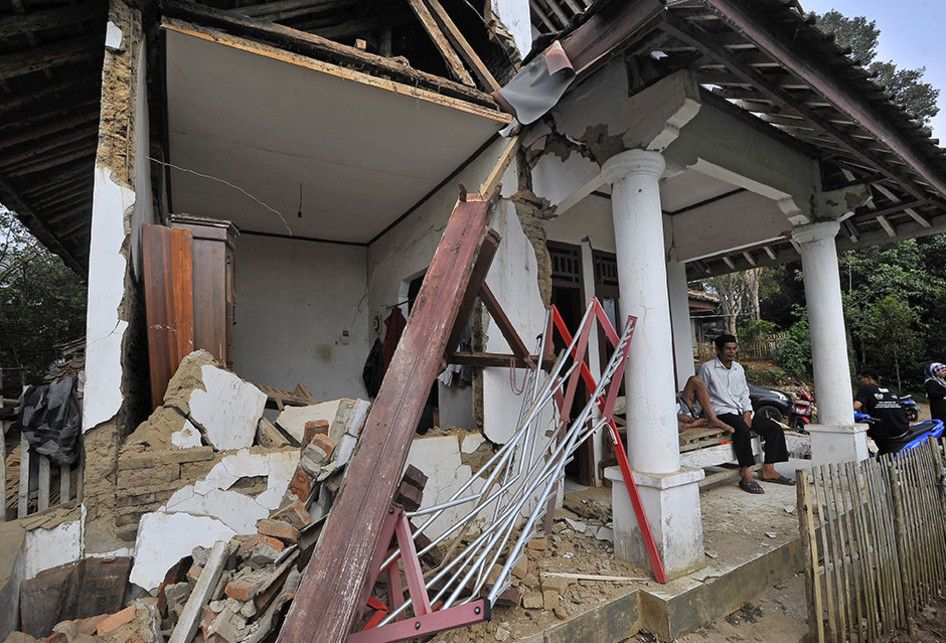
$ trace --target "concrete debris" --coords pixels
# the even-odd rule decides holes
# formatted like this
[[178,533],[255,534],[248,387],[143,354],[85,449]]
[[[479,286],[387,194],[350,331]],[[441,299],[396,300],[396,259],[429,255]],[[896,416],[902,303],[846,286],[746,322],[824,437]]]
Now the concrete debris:
[[260,446],[276,448],[291,446],[290,442],[280,430],[266,417],[262,417],[257,425],[256,441]]
[[766,532],[765,534],[767,538],[774,539],[778,536],[777,532]]
[[585,533],[588,527],[587,523],[567,518],[565,518],[565,521],[568,526],[576,532],[581,534]]
[[285,408],[276,419],[276,425],[284,430],[301,444],[304,439],[306,422],[324,421],[329,423],[328,435],[337,445],[346,434],[357,439],[367,417],[370,407],[370,403],[363,400],[349,399],[342,399],[306,406]]

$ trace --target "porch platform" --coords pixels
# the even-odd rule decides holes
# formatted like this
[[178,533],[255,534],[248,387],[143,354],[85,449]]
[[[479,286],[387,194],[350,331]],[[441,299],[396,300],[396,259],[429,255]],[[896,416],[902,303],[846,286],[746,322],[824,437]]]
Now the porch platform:
[[[443,642],[513,640],[535,643],[559,643],[588,640],[607,642],[626,640],[641,631],[648,631],[662,641],[669,641],[708,625],[754,600],[774,585],[789,583],[801,569],[794,487],[765,484],[765,495],[755,496],[745,493],[731,483],[701,491],[706,563],[702,569],[664,585],[649,580],[627,582],[600,592],[585,603],[575,599],[577,594],[597,591],[602,582],[578,581],[562,597],[570,612],[564,620],[550,611],[529,610],[519,607],[497,607],[490,623],[441,635],[434,640]],[[566,507],[581,504],[599,511],[604,507],[610,508],[610,488],[602,487],[571,491],[566,494]],[[613,559],[613,549],[602,542],[587,539],[591,543],[600,542],[600,558],[608,561],[609,571],[591,570],[591,574],[630,575],[622,563]],[[784,640],[793,643],[802,639],[807,629],[800,621],[797,628],[781,632]],[[560,550],[539,563],[540,568],[551,569],[562,560]],[[556,528],[562,543],[568,530]],[[636,575],[650,577],[640,569]]]

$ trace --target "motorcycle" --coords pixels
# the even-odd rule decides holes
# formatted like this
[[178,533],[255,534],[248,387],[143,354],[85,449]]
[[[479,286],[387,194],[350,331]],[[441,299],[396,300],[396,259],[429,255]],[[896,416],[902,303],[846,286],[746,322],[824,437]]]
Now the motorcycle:
[[[944,434],[944,424],[941,420],[931,419],[912,425],[903,435],[885,440],[885,444],[877,443],[883,454],[892,454],[913,449],[930,439],[938,439]],[[879,421],[866,413],[854,412],[854,422],[872,424]]]
[[919,414],[918,406],[910,394],[898,397],[900,405],[904,410],[908,421],[912,423],[917,421]]
[[802,390],[798,390],[794,396],[789,417],[789,427],[796,431],[805,432],[807,425],[812,424],[815,411],[814,397],[806,391]]

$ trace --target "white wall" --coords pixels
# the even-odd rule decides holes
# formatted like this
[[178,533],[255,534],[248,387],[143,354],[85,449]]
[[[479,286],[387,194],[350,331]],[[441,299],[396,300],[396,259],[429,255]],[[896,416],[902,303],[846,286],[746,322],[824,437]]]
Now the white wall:
[[252,382],[291,389],[302,382],[318,400],[367,396],[360,375],[370,347],[365,296],[367,249],[363,247],[259,236],[247,234],[237,238],[235,253],[235,287],[234,368],[241,377]]
[[558,217],[545,223],[545,229],[549,241],[558,241],[579,246],[585,238],[589,238],[593,249],[613,253],[615,252],[614,230],[610,199],[595,195],[589,195]]

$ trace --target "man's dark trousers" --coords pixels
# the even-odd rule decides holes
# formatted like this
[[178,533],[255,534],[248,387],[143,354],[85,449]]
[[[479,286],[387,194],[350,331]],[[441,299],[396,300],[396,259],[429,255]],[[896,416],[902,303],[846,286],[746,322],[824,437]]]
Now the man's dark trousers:
[[[777,423],[767,418],[756,415],[752,421],[751,430],[760,436],[764,441],[764,460],[765,464],[788,461],[788,453],[783,430]],[[732,436],[732,443],[740,467],[752,467],[755,463],[755,458],[752,451],[750,427],[746,425],[741,415],[731,414],[719,414],[717,418],[734,428],[735,432]]]

